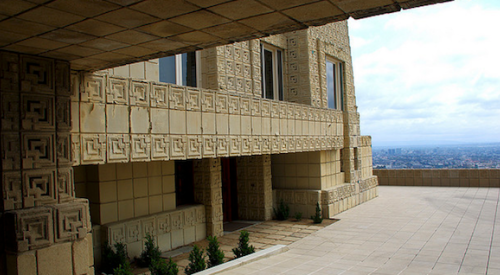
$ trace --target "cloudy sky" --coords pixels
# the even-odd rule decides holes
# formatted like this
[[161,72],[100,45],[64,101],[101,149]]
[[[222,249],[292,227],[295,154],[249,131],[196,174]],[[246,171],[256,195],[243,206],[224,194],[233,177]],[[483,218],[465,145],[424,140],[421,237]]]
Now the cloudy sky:
[[451,2],[408,10],[396,13],[360,20],[349,19],[350,34],[358,110],[361,115],[361,135],[372,135],[373,146],[402,145],[482,143],[483,142],[500,142],[500,0],[456,0]]

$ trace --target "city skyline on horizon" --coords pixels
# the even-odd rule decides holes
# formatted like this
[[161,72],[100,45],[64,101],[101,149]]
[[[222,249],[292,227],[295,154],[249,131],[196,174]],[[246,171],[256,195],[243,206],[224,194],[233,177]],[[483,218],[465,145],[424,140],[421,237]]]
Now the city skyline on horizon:
[[496,123],[500,117],[500,72],[496,68],[500,60],[500,38],[495,36],[494,27],[500,25],[500,3],[490,0],[455,0],[455,1],[408,10],[360,20],[349,19],[350,36],[358,110],[361,116],[361,134],[372,136],[372,146],[391,146],[428,145],[500,142],[500,123]]

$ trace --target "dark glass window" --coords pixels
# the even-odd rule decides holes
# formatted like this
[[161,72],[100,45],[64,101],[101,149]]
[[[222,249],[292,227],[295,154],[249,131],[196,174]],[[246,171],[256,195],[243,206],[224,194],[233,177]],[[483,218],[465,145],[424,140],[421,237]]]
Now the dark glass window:
[[282,51],[273,47],[269,46],[265,46],[261,44],[262,64],[262,97],[268,99],[283,100],[284,98],[283,89],[283,56]]

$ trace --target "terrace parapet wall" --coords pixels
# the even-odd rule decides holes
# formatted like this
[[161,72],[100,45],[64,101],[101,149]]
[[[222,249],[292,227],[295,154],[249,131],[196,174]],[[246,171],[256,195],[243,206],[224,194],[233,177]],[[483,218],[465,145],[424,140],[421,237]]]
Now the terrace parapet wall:
[[220,91],[184,87],[150,81],[140,81],[129,78],[112,77],[105,74],[82,74],[74,72],[72,76],[71,119],[73,126],[71,132],[72,164],[76,165],[165,160],[175,160],[270,154],[339,149],[344,146],[343,117],[341,111],[319,108],[288,102],[270,100]]
[[374,169],[373,173],[378,176],[379,182],[380,185],[401,186],[439,186],[462,187],[500,187],[500,169]]

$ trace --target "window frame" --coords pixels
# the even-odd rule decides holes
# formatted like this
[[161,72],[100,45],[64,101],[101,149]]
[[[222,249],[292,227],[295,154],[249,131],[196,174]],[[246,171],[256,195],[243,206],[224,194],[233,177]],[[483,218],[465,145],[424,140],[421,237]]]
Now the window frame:
[[[344,81],[345,77],[345,63],[335,58],[326,55],[325,61],[326,89],[327,104],[326,108],[333,109],[344,111],[345,100],[344,99],[345,85]],[[330,98],[329,93],[329,81],[328,62],[334,65],[333,75],[334,85],[333,96],[335,97],[332,99]],[[334,106],[330,108],[330,101],[334,99]]]
[[[183,85],[182,73],[183,67],[182,56],[183,54],[177,54],[173,56],[175,61],[175,83],[165,82],[166,81],[161,81],[161,66],[159,66],[159,80],[164,83],[169,83],[174,85],[185,86],[189,86],[187,85]],[[195,54],[195,63],[196,69],[195,74],[196,80],[196,84],[195,88],[201,88],[202,82],[201,75],[202,77],[201,68],[201,55],[200,51],[196,51]],[[184,54],[188,54],[193,52],[187,52],[189,53],[184,53]],[[161,59],[157,62],[161,62],[162,57]]]
[[[284,61],[284,50],[280,48],[264,43],[261,43],[261,88],[262,92],[261,97],[267,99],[284,101],[284,77],[283,73]],[[265,69],[266,66],[265,51],[271,52],[272,56],[272,69],[273,89],[272,98],[267,96],[267,87],[266,89],[267,79]]]

